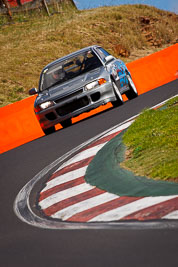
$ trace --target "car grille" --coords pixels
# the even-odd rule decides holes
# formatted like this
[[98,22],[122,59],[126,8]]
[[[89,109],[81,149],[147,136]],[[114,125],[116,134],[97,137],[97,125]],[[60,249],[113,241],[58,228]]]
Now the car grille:
[[77,110],[88,105],[89,103],[88,97],[86,96],[85,96],[81,98],[76,100],[61,107],[56,109],[56,113],[57,112],[59,116],[64,116]]
[[83,91],[83,89],[81,89],[69,95],[63,97],[54,101],[57,103],[59,103],[74,96],[81,94]]

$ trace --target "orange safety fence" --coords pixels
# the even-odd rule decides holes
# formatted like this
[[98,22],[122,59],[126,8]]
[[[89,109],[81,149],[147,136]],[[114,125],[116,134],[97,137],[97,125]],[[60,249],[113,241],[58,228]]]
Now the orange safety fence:
[[[35,97],[28,97],[28,98],[7,106],[0,108],[0,153],[2,153],[16,147],[40,137],[44,135],[36,118],[33,109],[33,105]],[[133,62],[126,64],[131,73],[139,94],[141,94],[153,89],[164,84],[176,79],[178,75],[178,43],[170,47],[146,57],[137,60]],[[107,109],[112,106],[109,102],[107,105],[103,106],[91,111],[92,112],[82,114],[72,120],[73,123]],[[60,125],[57,129],[61,129]]]

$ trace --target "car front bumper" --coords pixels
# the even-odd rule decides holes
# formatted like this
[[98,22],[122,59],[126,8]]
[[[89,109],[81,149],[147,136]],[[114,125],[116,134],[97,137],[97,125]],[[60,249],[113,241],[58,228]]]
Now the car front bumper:
[[82,113],[87,112],[99,106],[115,100],[115,96],[113,92],[112,86],[110,82],[108,82],[90,91],[78,90],[82,93],[75,95],[73,94],[64,99],[58,99],[58,101],[53,101],[55,102],[54,106],[51,107],[36,113],[37,119],[38,119],[40,124],[43,129],[46,129],[59,123],[76,116]]

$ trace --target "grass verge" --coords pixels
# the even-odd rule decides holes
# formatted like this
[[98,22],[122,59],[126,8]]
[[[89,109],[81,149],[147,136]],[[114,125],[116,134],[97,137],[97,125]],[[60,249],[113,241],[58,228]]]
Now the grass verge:
[[58,9],[50,10],[51,16],[47,16],[45,10],[37,11],[29,11],[19,14],[14,14],[13,19],[13,23],[7,23],[6,18],[1,15],[0,22],[0,107],[24,98],[28,96],[28,90],[33,87],[37,87],[40,73],[42,68],[50,62],[60,57],[84,47],[95,44],[101,45],[116,57],[121,57],[126,63],[155,52],[171,45],[177,42],[178,30],[178,16],[173,13],[164,11],[150,6],[142,5],[125,5],[106,7],[80,11],[75,9],[72,5],[61,5]]
[[178,96],[165,104],[167,105],[160,109],[152,110],[146,110],[137,118],[124,135],[123,140],[124,143],[127,147],[126,154],[126,158],[124,162],[122,162],[121,166],[132,171],[137,175],[151,177],[149,178],[178,182],[178,145],[177,147],[178,139]]

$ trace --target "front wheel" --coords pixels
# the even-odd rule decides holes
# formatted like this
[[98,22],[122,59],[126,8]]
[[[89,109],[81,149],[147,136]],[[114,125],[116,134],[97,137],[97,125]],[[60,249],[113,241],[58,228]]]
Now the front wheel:
[[51,134],[55,132],[55,126],[51,126],[53,127],[50,127],[46,129],[42,129],[45,135],[47,135]]
[[115,82],[112,80],[112,84],[114,93],[115,93],[116,101],[112,101],[111,104],[112,102],[113,107],[117,107],[123,104],[123,99],[121,94]]
[[138,95],[137,89],[136,88],[130,76],[131,75],[127,75],[128,82],[129,84],[129,89],[130,87],[129,91],[128,91],[125,93],[128,99],[130,100],[136,98]]

